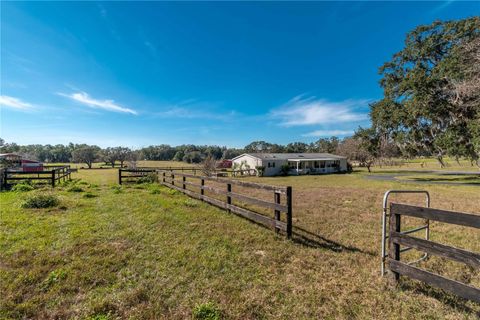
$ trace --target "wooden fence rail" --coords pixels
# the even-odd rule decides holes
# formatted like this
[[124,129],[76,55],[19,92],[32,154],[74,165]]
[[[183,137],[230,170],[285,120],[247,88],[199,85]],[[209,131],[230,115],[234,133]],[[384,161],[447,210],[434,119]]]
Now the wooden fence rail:
[[427,283],[453,293],[461,297],[475,301],[480,303],[480,289],[421,269],[400,261],[400,246],[404,246],[411,247],[429,254],[438,256],[466,264],[476,269],[480,268],[480,254],[457,248],[414,237],[401,232],[401,215],[432,220],[456,225],[476,228],[480,229],[480,216],[471,214],[427,208],[395,203],[391,203],[390,211],[389,247],[388,264],[392,280],[397,283],[401,274]]
[[45,180],[49,181],[52,187],[56,187],[55,186],[57,182],[71,179],[72,170],[69,165],[62,166],[46,166],[46,168],[51,170],[35,171],[30,172],[16,171],[11,169],[7,169],[3,171],[3,188],[7,188],[14,181],[26,181]]
[[120,168],[118,174],[118,181],[120,185],[124,182],[133,182],[152,173],[156,173],[157,170],[174,171],[189,172],[193,172],[194,175],[201,171],[201,169],[196,167],[141,167],[137,168]]
[[[223,178],[202,176],[171,171],[157,170],[160,184],[184,193],[194,198],[202,200],[218,207],[222,208],[263,225],[274,229],[277,233],[282,231],[286,234],[287,238],[291,238],[292,234],[292,188],[275,186]],[[251,189],[264,190],[272,192],[274,201],[271,202],[242,194],[233,191],[233,186],[239,186]],[[248,209],[232,203],[232,200],[236,200],[270,210],[273,210],[273,218],[257,212],[250,208]],[[224,186],[222,189],[215,187],[205,185],[205,181],[213,181]],[[224,201],[205,195],[205,190],[216,195],[225,196]],[[281,211],[286,215],[286,222],[281,221]],[[187,189],[187,185],[199,190],[195,191]],[[281,204],[281,198],[282,194],[285,198],[285,204]]]

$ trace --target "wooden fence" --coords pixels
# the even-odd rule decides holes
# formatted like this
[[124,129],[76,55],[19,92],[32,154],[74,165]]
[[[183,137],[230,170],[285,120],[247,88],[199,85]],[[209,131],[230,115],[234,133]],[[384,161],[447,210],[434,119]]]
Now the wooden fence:
[[64,181],[71,178],[71,174],[72,170],[69,165],[55,166],[50,165],[43,167],[51,170],[45,170],[41,171],[31,172],[16,171],[11,169],[7,169],[3,171],[3,188],[7,188],[8,186],[12,184],[16,181],[25,181],[48,180],[49,184],[53,187],[55,187],[56,183],[63,180]]
[[388,261],[391,277],[394,283],[398,282],[400,274],[414,279],[419,280],[453,293],[464,298],[472,300],[480,303],[480,289],[421,269],[410,265],[400,261],[400,246],[404,246],[411,247],[424,252],[466,264],[475,268],[480,268],[480,254],[422,239],[410,236],[401,232],[401,215],[432,220],[435,221],[480,229],[480,216],[471,214],[427,208],[395,203],[391,203],[390,210],[389,247]]
[[157,170],[175,171],[186,172],[191,172],[195,175],[197,172],[201,172],[201,169],[194,167],[143,167],[139,168],[120,168],[118,172],[118,181],[120,185],[124,182],[134,182],[141,178],[153,173],[156,174]]
[[[202,200],[211,204],[229,211],[260,224],[274,229],[277,233],[281,231],[285,233],[288,239],[292,237],[292,187],[274,186],[224,178],[200,176],[172,171],[158,170],[159,180],[161,184],[184,193],[194,198]],[[272,192],[274,201],[271,202],[234,192],[233,186],[256,190],[263,190]],[[273,210],[273,217],[269,217],[251,208],[247,209],[231,202],[235,200],[269,210]],[[224,187],[222,188],[205,185],[205,181],[212,181],[219,185]],[[205,191],[210,192],[221,197],[225,196],[224,200],[205,195]],[[285,221],[281,221],[281,211],[286,214]],[[283,205],[281,199],[282,195],[285,197]],[[196,190],[190,190],[186,188],[188,186]]]

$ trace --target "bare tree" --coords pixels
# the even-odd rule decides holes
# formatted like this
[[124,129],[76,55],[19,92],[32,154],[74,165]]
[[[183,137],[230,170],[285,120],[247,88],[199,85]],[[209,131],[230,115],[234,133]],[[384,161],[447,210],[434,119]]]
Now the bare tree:
[[213,176],[216,170],[216,161],[213,156],[210,155],[206,157],[202,163],[202,173],[206,176]]

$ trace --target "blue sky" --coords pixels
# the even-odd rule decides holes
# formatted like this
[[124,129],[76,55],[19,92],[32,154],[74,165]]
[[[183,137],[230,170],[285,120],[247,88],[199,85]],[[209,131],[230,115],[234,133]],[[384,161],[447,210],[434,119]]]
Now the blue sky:
[[377,69],[402,47],[405,34],[419,24],[427,24],[437,19],[457,19],[480,14],[480,2],[451,2],[308,2],[300,3],[278,2],[215,2],[211,3],[163,2],[63,2],[41,3],[1,2],[1,104],[0,136],[8,142],[52,144],[69,142],[96,144],[104,147],[122,145],[136,148],[153,144],[212,144],[241,147],[255,139],[284,144],[295,141],[312,142],[323,136],[347,136],[359,126],[368,126],[368,103],[382,96]]

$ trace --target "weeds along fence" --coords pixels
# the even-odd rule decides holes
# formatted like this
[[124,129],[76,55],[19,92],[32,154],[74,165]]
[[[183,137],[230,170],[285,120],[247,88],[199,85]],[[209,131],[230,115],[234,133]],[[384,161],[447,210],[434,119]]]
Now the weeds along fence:
[[70,165],[61,165],[57,166],[51,165],[45,165],[44,170],[40,171],[26,171],[26,172],[13,169],[5,169],[2,174],[3,175],[2,182],[2,188],[6,189],[10,186],[16,183],[24,181],[29,181],[33,182],[35,181],[48,182],[53,188],[59,182],[69,180],[71,179],[71,174],[73,171],[70,167]]
[[419,280],[455,294],[466,299],[472,300],[480,303],[480,289],[424,270],[410,265],[404,262],[400,261],[401,246],[410,247],[429,254],[438,256],[458,262],[463,263],[476,269],[480,269],[480,253],[476,253],[453,247],[427,240],[413,237],[401,231],[401,217],[406,216],[430,220],[467,227],[480,229],[480,216],[466,213],[441,210],[395,203],[391,203],[390,208],[389,244],[388,265],[393,283],[398,283],[400,275],[407,276],[414,279]]
[[[238,180],[215,177],[198,176],[193,174],[182,173],[171,171],[157,170],[160,184],[176,190],[188,195],[194,198],[199,199],[272,229],[277,233],[281,232],[286,234],[287,238],[291,238],[292,234],[292,187],[266,185]],[[266,201],[267,194],[273,197],[273,201]],[[265,215],[273,211],[273,217]],[[282,218],[281,212],[285,213]],[[263,191],[263,198],[261,195]]]

